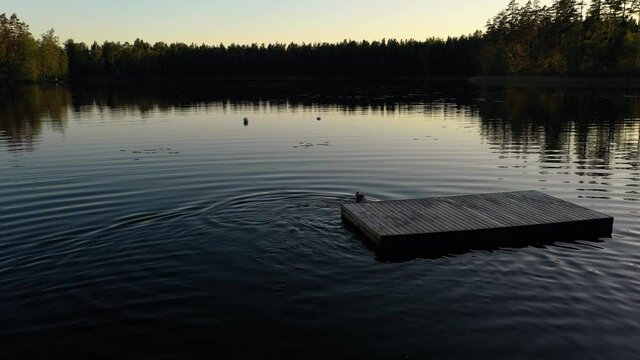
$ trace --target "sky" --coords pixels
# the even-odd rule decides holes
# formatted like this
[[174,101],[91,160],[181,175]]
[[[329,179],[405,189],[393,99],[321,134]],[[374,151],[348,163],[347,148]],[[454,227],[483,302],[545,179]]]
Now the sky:
[[507,0],[258,0],[30,0],[1,0],[0,13],[15,13],[30,26],[32,32],[36,37],[52,27],[63,41],[70,38],[87,43],[109,41],[131,42],[137,38],[153,43],[158,41],[215,44],[222,43],[229,44],[309,42],[336,42],[345,39],[361,40],[400,39],[457,36],[484,29],[487,20],[506,7]]

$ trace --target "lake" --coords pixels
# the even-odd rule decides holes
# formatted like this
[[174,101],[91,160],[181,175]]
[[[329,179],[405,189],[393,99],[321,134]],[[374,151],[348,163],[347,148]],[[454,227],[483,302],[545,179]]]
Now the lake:
[[[70,86],[23,87],[0,92],[0,357],[155,358],[231,357],[302,358],[501,358],[620,359],[640,356],[640,90],[545,87],[482,87],[462,81],[316,82],[219,82],[74,84]],[[525,247],[468,248],[449,252],[394,255],[379,252],[341,223],[339,206],[360,191],[377,200],[413,198],[531,189],[537,190],[616,217],[613,238],[587,242],[548,237]]]

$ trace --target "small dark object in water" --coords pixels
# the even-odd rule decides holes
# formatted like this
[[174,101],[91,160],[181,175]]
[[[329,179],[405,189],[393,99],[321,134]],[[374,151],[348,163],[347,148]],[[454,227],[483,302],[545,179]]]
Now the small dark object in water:
[[249,122],[249,120],[246,116],[243,120],[243,122],[244,126],[248,126]]
[[316,120],[319,121],[321,120],[321,117],[317,117]]
[[356,192],[355,197],[356,204],[357,203],[364,203],[368,202],[368,199],[366,197],[366,195],[358,192]]

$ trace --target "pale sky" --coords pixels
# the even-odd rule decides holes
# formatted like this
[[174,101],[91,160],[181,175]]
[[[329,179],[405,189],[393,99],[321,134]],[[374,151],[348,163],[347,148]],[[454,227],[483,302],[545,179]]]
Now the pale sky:
[[0,12],[15,13],[31,26],[31,31],[36,37],[53,27],[63,41],[69,38],[89,43],[95,41],[132,41],[139,38],[152,43],[156,41],[215,44],[222,43],[323,42],[334,42],[346,39],[363,40],[379,40],[383,38],[394,38],[399,39],[456,36],[473,33],[476,29],[484,30],[486,21],[507,5],[508,0],[254,0],[185,0],[181,1],[149,0],[1,0]]

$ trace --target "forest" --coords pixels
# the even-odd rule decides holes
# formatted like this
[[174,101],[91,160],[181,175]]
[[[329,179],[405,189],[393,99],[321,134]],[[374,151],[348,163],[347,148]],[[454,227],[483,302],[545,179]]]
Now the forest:
[[638,23],[640,0],[554,0],[552,4],[542,6],[538,0],[522,1],[510,0],[505,9],[487,22],[485,30],[458,37],[401,40],[359,41],[345,40],[339,43],[265,44],[238,45],[234,44],[205,45],[157,42],[153,45],[137,38],[133,43],[109,42],[87,44],[70,39],[62,44],[52,29],[35,40],[28,26],[16,16],[0,15],[0,78],[9,81],[49,81],[53,79],[87,80],[100,79],[217,78],[280,78],[284,77],[357,78],[432,77],[490,75],[626,76],[639,74],[640,68],[640,27]]
[[55,36],[53,29],[42,35],[37,41],[30,32],[27,24],[21,21],[15,14],[9,17],[4,14],[0,14],[0,80],[19,81],[32,81],[62,78],[69,76],[68,57],[61,46],[59,38]]

